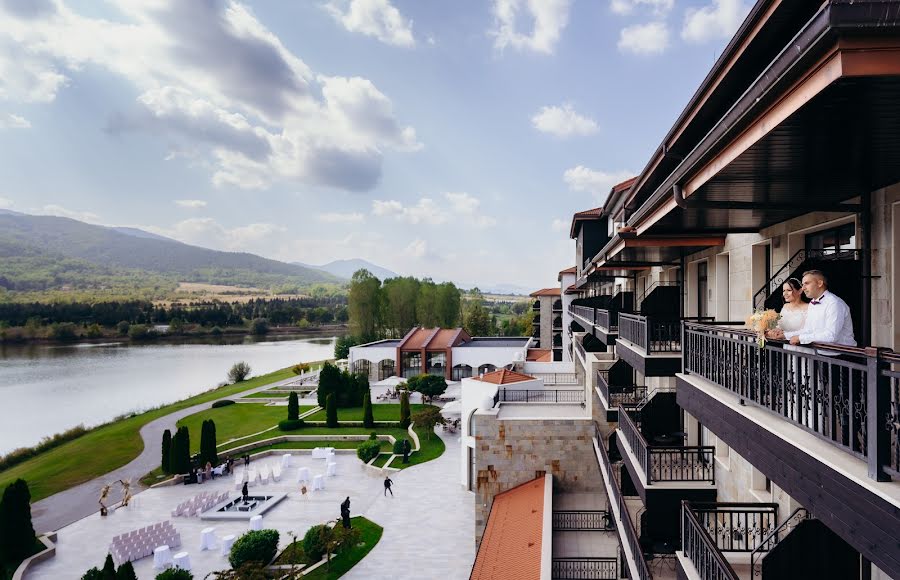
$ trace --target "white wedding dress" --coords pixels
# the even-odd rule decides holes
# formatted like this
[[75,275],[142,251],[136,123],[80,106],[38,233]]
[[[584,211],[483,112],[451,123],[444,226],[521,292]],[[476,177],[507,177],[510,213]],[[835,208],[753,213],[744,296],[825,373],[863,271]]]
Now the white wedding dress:
[[791,308],[784,307],[781,311],[781,318],[778,323],[778,328],[785,332],[795,332],[799,331],[804,327],[807,313],[807,309]]

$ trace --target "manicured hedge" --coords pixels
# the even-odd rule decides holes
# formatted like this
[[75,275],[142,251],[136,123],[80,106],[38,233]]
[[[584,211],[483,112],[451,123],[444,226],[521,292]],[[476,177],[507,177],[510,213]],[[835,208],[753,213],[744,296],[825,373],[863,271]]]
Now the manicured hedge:
[[284,431],[293,431],[302,428],[304,425],[304,421],[301,419],[287,419],[279,422],[278,425],[279,430]]
[[273,560],[276,555],[279,538],[279,533],[272,529],[259,530],[247,532],[237,539],[231,549],[229,560],[232,568],[236,569],[248,562],[259,562],[266,565]]
[[380,441],[366,440],[357,447],[357,455],[359,459],[366,463],[375,458],[380,452]]
[[235,404],[235,400],[225,399],[221,399],[223,400],[218,400],[212,403],[211,408],[219,408]]

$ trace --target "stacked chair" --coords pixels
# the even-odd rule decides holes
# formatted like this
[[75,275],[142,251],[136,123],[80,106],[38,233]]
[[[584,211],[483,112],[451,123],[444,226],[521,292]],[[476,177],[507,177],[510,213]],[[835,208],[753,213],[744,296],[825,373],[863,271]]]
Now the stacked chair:
[[181,537],[169,520],[113,537],[109,550],[116,564],[120,565],[127,561],[133,562],[153,554],[154,549],[162,545],[167,545],[171,548],[178,548],[181,544]]

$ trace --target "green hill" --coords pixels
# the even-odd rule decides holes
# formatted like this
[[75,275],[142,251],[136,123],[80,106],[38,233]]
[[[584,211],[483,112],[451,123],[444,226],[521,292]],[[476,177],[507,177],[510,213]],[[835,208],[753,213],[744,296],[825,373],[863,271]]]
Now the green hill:
[[289,286],[299,288],[322,283],[342,283],[346,280],[318,270],[268,259],[253,254],[215,251],[149,235],[142,237],[105,227],[92,225],[67,218],[6,213],[0,215],[0,287],[13,292],[40,292],[54,290],[93,290],[123,294],[139,291],[143,295],[154,294],[159,297],[172,292],[179,282],[194,282],[264,288],[268,289]]

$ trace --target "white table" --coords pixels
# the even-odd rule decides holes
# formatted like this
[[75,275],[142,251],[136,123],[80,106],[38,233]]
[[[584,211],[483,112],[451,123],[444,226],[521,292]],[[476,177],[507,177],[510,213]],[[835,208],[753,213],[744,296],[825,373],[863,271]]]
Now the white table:
[[336,475],[336,463],[334,462],[330,462],[327,464],[326,471],[326,475],[330,477],[332,477]]
[[190,571],[191,567],[190,558],[188,552],[182,552],[175,554],[174,559],[174,566],[183,570]]
[[299,467],[298,470],[297,481],[298,483],[303,482],[305,483],[310,481],[310,477],[309,468],[305,467]]
[[154,569],[159,570],[167,568],[172,564],[173,560],[169,545],[162,545],[154,549]]
[[216,538],[215,534],[216,528],[214,527],[207,527],[202,530],[201,537],[201,551],[208,550],[213,550],[215,547],[215,542]]
[[322,448],[318,447],[313,449],[312,456],[315,459],[326,459],[334,450],[334,448],[328,447],[324,447]]
[[234,543],[236,537],[233,533],[222,537],[221,548],[221,554],[226,556],[230,554],[231,547]]
[[217,476],[222,476],[224,472],[225,467],[226,466],[222,465],[212,469],[212,472]]
[[250,518],[249,529],[252,530],[262,530],[263,516],[261,515],[255,515]]
[[322,475],[318,474],[313,477],[313,481],[312,490],[324,490],[324,479]]
[[282,469],[286,469],[290,467],[292,455],[290,454],[284,454],[282,457],[281,465]]

